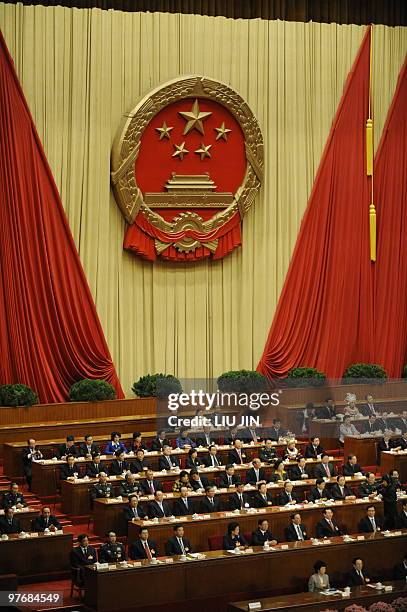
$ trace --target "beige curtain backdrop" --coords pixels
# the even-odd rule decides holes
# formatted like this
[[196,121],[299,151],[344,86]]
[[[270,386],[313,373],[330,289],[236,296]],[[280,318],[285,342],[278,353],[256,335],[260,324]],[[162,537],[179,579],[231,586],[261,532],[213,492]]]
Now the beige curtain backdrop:
[[[262,352],[321,155],[347,75],[355,57],[366,28],[358,26],[255,20],[250,21],[187,15],[122,13],[110,11],[70,9],[58,7],[28,7],[0,3],[0,25],[11,53],[59,189],[105,333],[124,388],[128,395],[133,381],[146,372],[163,371],[183,377],[215,377],[229,368],[255,368]],[[185,265],[145,262],[122,250],[125,224],[112,195],[109,178],[111,145],[122,116],[131,109],[141,96],[164,81],[185,74],[201,74],[226,82],[245,98],[261,124],[265,146],[265,181],[261,192],[243,223],[243,246],[222,261]],[[374,27],[374,102],[377,142],[407,48],[406,28]],[[359,236],[349,235],[349,248]]]

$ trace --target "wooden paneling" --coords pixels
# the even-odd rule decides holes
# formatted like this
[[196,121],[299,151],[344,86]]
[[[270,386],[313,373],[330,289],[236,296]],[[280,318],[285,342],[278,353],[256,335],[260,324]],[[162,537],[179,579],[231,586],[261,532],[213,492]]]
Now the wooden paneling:
[[72,547],[72,534],[59,534],[47,536],[38,534],[38,536],[20,540],[18,536],[9,536],[9,540],[5,541],[0,539],[0,573],[16,573],[19,578],[32,575],[41,576],[46,580],[53,572],[64,571],[69,571],[69,554]]

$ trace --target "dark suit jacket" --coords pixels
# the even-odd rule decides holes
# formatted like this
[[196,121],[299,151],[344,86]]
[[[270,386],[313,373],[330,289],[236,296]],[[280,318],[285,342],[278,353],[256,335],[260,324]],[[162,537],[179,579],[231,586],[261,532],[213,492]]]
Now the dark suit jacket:
[[134,485],[125,480],[121,482],[119,489],[119,494],[120,496],[129,498],[133,495],[138,494],[136,495],[140,494],[139,482],[138,484],[137,480],[134,484]]
[[395,580],[405,580],[407,577],[407,569],[404,564],[403,562],[401,563],[396,565],[393,570],[393,576]]
[[285,436],[287,432],[281,428],[277,431],[275,427],[271,427],[268,432],[267,438],[270,439],[274,441],[278,441],[279,437],[283,437]]
[[365,405],[359,406],[359,410],[362,415],[365,416],[371,416],[375,414],[368,404],[363,404]]
[[33,523],[33,527],[34,531],[43,532],[47,527],[49,528],[53,525],[56,529],[60,530],[61,529],[61,525],[56,517],[52,515],[50,515],[48,523],[46,526],[46,522],[43,516],[40,516],[35,519]]
[[[182,553],[181,547],[179,543],[177,538],[174,536],[167,541],[165,548],[167,555],[181,555]],[[191,544],[188,538],[184,537],[182,539],[184,547],[186,553],[192,552]]]
[[[130,547],[129,554],[130,558],[133,560],[143,559],[147,559],[147,555],[144,546],[139,538],[134,541]],[[152,557],[156,557],[158,554],[156,543],[149,539],[147,541],[149,546]]]
[[269,503],[268,502],[272,503],[272,499],[269,492],[266,493],[267,501],[263,498],[259,491],[257,491],[253,499],[253,504],[256,508],[269,507]]
[[340,488],[338,484],[334,484],[330,489],[330,493],[332,498],[335,500],[344,500],[346,496],[354,495],[351,489],[346,485],[343,488],[344,492],[342,496],[340,489]]
[[[213,463],[212,464],[212,459],[210,455],[210,453],[203,458],[204,465],[207,467],[212,467]],[[222,461],[218,455],[216,455],[216,459],[219,467],[223,467]]]
[[407,516],[405,512],[403,510],[398,516],[396,522],[397,527],[407,529]]
[[77,473],[79,477],[80,475],[80,469],[78,465],[76,464],[71,468],[66,464],[61,466],[60,471],[60,479],[63,480],[67,480],[68,477],[70,477],[74,476],[74,473]]
[[156,437],[157,438],[154,438],[151,444],[151,450],[156,451],[162,451],[163,447],[166,446],[170,446],[169,440],[165,438],[162,442]]
[[[200,475],[200,480],[202,484],[204,489],[208,486],[209,486],[209,482],[208,478],[202,475]],[[200,487],[199,483],[191,478],[190,482],[192,487],[194,491],[196,491],[200,489]]]
[[[370,519],[367,517],[363,517],[359,522],[358,527],[358,531],[362,533],[371,533],[373,532],[373,528]],[[375,516],[375,521],[377,529],[378,528],[383,529],[383,524],[380,518],[379,518]]]
[[21,529],[20,522],[17,518],[13,517],[11,525],[9,523],[7,519],[4,516],[0,518],[0,533],[3,534],[16,534],[21,532]]
[[362,570],[363,580],[360,576],[356,571],[355,569],[352,569],[348,576],[347,585],[352,587],[355,586],[361,586],[367,583],[366,582],[365,580],[367,576],[368,577],[364,570]]
[[335,417],[335,409],[332,408],[326,405],[318,407],[315,408],[316,419],[331,419]]
[[158,504],[155,500],[154,500],[149,503],[148,510],[148,514],[150,518],[162,518],[165,516],[170,516],[172,515],[172,511],[170,507],[167,502],[163,501],[162,503],[164,511],[164,514]]
[[92,462],[86,465],[86,475],[87,475],[91,478],[97,478],[100,472],[103,472],[107,474],[109,473],[108,470],[107,464],[105,464],[101,462],[98,464],[98,469],[95,468],[95,464]]
[[[79,451],[81,456],[85,456],[84,457],[88,455],[88,451],[87,446],[85,442],[82,442],[79,447]],[[92,442],[91,447],[91,455],[97,453],[95,454],[100,454],[100,449],[98,445]]]
[[317,487],[313,487],[310,491],[308,495],[308,499],[314,502],[325,498],[330,500],[331,496],[330,491],[329,492],[325,486],[325,488],[322,492],[322,496]]
[[361,497],[365,497],[377,492],[377,484],[371,485],[367,482],[362,482],[359,487],[358,492]]
[[180,496],[174,503],[173,509],[175,517],[176,516],[184,516],[191,515],[195,513],[195,505],[188,497],[188,506],[187,508],[182,498]]
[[403,434],[406,430],[407,432],[407,419],[404,419],[406,418],[400,416],[398,419],[395,419],[396,424],[397,428],[401,430],[401,431]]
[[[126,522],[133,520],[133,518],[136,518],[133,512],[133,510],[130,506],[126,506],[123,510],[123,514]],[[138,518],[143,519],[147,518],[147,515],[143,507],[138,504],[137,509]]]
[[305,458],[308,458],[317,459],[317,455],[321,455],[324,451],[323,447],[320,445],[317,446],[315,451],[313,444],[308,444],[305,450]]
[[6,508],[11,507],[18,504],[19,503],[23,505],[23,506],[26,505],[25,500],[23,494],[19,492],[15,495],[10,491],[4,493],[3,498],[3,508],[6,509]]
[[204,435],[199,436],[201,437],[196,438],[196,443],[197,447],[208,447],[213,444],[216,444],[216,439],[215,441],[211,435],[210,440],[210,441],[208,444]]
[[[293,480],[302,480],[302,473],[299,466],[297,465],[290,468],[290,473],[292,481]],[[308,472],[307,471],[307,466],[305,466],[304,470],[307,475],[308,479],[310,477]]]
[[146,470],[145,469],[151,467],[146,459],[144,459],[141,461],[138,459],[133,460],[135,461],[129,462],[129,464],[131,472],[136,473],[142,473]]
[[[284,529],[285,537],[285,538],[287,542],[294,541],[298,541],[298,538],[296,530],[293,524],[292,523]],[[300,526],[304,539],[309,539],[306,530],[305,526],[302,524]]]
[[246,507],[245,504],[248,503],[250,508],[252,506],[250,497],[245,493],[242,494],[242,503],[241,503],[237,493],[233,493],[229,498],[229,509],[232,510],[239,509],[239,510]]
[[190,456],[187,456],[185,465],[187,469],[193,468],[197,468],[203,465],[203,462],[198,457],[193,460],[192,460]]
[[372,425],[368,420],[363,426],[363,433],[371,433],[369,434],[382,430],[381,423],[380,421],[375,421]]
[[[251,468],[247,471],[246,476],[246,483],[254,485],[258,482],[256,479],[256,476],[254,468]],[[268,482],[268,478],[266,477],[266,473],[264,468],[260,468],[259,471],[259,481],[260,481],[264,480],[264,481]]]
[[[327,477],[327,475],[325,469],[322,464],[318,464],[315,468],[315,476],[317,479]],[[337,471],[333,463],[329,462],[328,465],[330,469],[331,475],[331,476],[335,476],[337,475]]]
[[107,543],[101,546],[99,550],[99,561],[102,563],[113,563],[120,562],[126,560],[126,556],[124,547],[122,543],[118,542],[114,545]]
[[201,512],[206,514],[208,513],[217,512],[221,511],[219,498],[215,496],[213,499],[214,503],[213,507],[212,505],[208,500],[207,496],[205,496],[202,500],[200,506],[200,508]]
[[231,477],[232,479],[232,485],[229,485],[229,478],[226,472],[222,472],[219,477],[219,487],[222,488],[227,488],[230,486],[237,485],[240,481],[240,477],[235,474]]
[[240,542],[242,546],[247,546],[248,543],[242,534],[240,534],[237,536],[230,536],[229,534],[225,534],[223,538],[223,549],[226,550],[234,550],[236,546],[236,542],[238,541]]
[[340,530],[335,521],[331,521],[333,522],[334,529],[332,530],[329,524],[325,518],[317,523],[316,528],[316,534],[318,538],[338,536],[339,535],[343,535],[342,531]]
[[239,465],[247,463],[248,459],[247,458],[246,450],[245,449],[241,449],[241,453],[242,459],[240,459],[237,451],[235,448],[230,451],[229,452],[228,459],[228,463],[233,463]]
[[[147,479],[144,479],[140,481],[140,488],[143,494],[148,495],[152,494],[151,490],[148,483]],[[154,489],[155,491],[162,490],[162,485],[160,481],[156,480],[153,479],[153,483]]]
[[271,541],[275,539],[270,529],[269,529],[263,534],[260,529],[261,528],[257,528],[256,530],[252,532],[252,545],[255,546],[263,546],[266,541]]
[[97,559],[97,555],[95,547],[89,546],[87,548],[87,555],[85,556],[80,546],[79,546],[72,549],[70,555],[70,562],[72,567],[82,567],[86,565],[90,565],[96,563]]
[[[278,499],[278,504],[282,506],[287,505],[285,504],[289,503],[289,499],[287,494],[284,490],[279,496]],[[298,502],[298,497],[294,490],[291,493],[292,499],[293,501]]]
[[74,444],[69,448],[67,448],[66,442],[58,447],[58,458],[60,458],[69,454],[70,455],[74,455],[72,456],[78,457],[80,456],[80,452],[78,447]]
[[110,475],[120,475],[124,472],[128,471],[130,466],[130,464],[126,461],[122,461],[121,463],[121,467],[119,466],[119,462],[116,458],[111,462],[110,467]]
[[[159,470],[167,470],[171,469],[169,466],[169,464],[166,456],[163,455],[159,457],[158,466],[159,464]],[[179,461],[177,457],[172,455],[169,458],[172,466],[175,467],[179,467]]]
[[343,469],[343,475],[346,476],[353,476],[358,472],[362,472],[363,474],[363,471],[360,465],[358,464],[353,465],[348,462],[344,464]]
[[264,447],[259,450],[259,457],[261,461],[265,463],[274,464],[277,458],[276,450],[272,447],[271,449]]

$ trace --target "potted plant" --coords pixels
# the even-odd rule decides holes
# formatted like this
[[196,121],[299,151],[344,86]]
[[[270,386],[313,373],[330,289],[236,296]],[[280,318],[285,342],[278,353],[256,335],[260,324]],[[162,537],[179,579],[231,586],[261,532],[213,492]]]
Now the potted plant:
[[326,381],[326,375],[324,372],[320,371],[315,368],[314,367],[303,367],[298,367],[294,368],[289,371],[285,380],[286,385],[292,387],[310,387],[323,386]]
[[71,386],[69,393],[69,400],[72,402],[88,401],[92,402],[116,399],[116,392],[113,386],[105,380],[93,379],[82,379]]
[[267,390],[269,385],[268,379],[263,375],[256,371],[242,369],[242,370],[224,372],[218,377],[217,381],[218,389],[223,393],[259,393]]
[[31,406],[38,403],[38,396],[31,388],[23,384],[18,383],[16,384],[9,384],[0,386],[0,405],[5,406]]
[[141,377],[132,385],[132,390],[137,397],[157,397],[161,399],[168,398],[168,395],[174,393],[178,394],[182,393],[182,387],[178,378],[169,374],[158,373],[154,374],[149,374]]
[[355,363],[348,366],[343,375],[344,382],[355,383],[355,380],[361,380],[361,382],[365,383],[369,381],[374,382],[385,382],[387,378],[387,372],[381,365],[366,363]]

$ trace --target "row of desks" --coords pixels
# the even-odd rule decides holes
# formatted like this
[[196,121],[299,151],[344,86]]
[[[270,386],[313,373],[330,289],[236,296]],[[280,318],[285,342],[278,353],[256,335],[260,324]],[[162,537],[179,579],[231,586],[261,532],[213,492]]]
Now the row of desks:
[[[104,535],[107,531],[111,529],[115,530],[118,534],[123,535],[127,533],[127,525],[124,520],[123,508],[129,503],[125,497],[123,500],[115,499],[96,499],[93,506],[94,528],[94,532],[98,535]],[[294,488],[296,493],[301,499],[305,499],[306,495],[314,485],[315,480],[294,481]],[[234,489],[218,489],[216,495],[220,499],[222,510],[227,506],[229,497],[234,491]],[[270,493],[275,496],[282,492],[283,488],[283,483],[271,483],[267,486]],[[189,498],[190,501],[199,508],[200,503],[204,497],[203,493],[195,492],[191,492]],[[365,478],[352,477],[354,478],[347,477],[347,484],[355,490]],[[173,503],[180,495],[171,493],[165,495],[165,501],[173,508]],[[153,495],[140,497],[140,504],[146,508],[146,502],[153,500]],[[256,491],[255,487],[248,487],[246,492],[253,494]],[[334,483],[336,479],[331,479],[330,484]]]
[[39,533],[35,534],[31,533],[30,537],[22,539],[17,535],[9,535],[9,540],[2,540],[0,537],[0,574],[17,574],[20,579],[29,576],[41,576],[47,580],[54,572],[65,572],[69,571],[69,554],[73,544],[73,538],[72,534],[59,532],[52,535],[46,535]]
[[153,601],[155,606],[178,602],[180,610],[188,610],[200,600],[226,597],[231,601],[257,596],[304,591],[314,563],[322,556],[327,564],[332,585],[343,580],[343,575],[350,571],[353,557],[360,556],[364,559],[367,573],[383,580],[391,576],[394,564],[400,562],[407,544],[407,531],[402,531],[401,535],[386,537],[381,534],[370,534],[362,541],[355,540],[350,544],[344,542],[342,537],[333,538],[329,544],[315,546],[310,541],[289,543],[284,550],[279,544],[275,550],[266,552],[261,548],[253,548],[251,553],[237,555],[223,551],[206,552],[203,559],[182,561],[176,556],[171,562],[154,565],[147,561],[134,562],[125,566],[118,564],[106,570],[99,570],[94,566],[88,566],[85,571],[85,604],[99,612],[140,609],[148,611]]
[[[83,515],[88,514],[91,510],[90,487],[97,482],[97,479],[78,479],[74,481],[64,480],[60,482],[61,487],[62,505],[62,511],[67,514],[76,515]],[[33,464],[33,491],[38,492],[34,487],[34,481],[39,484],[42,477],[45,481],[48,469],[50,474],[55,466],[40,464]],[[156,472],[154,478],[159,481],[165,486],[172,488],[173,483],[178,479],[178,473],[171,471],[167,472]],[[199,472],[211,482],[216,481],[223,469],[211,468],[205,468]],[[243,466],[236,466],[235,473],[239,474],[244,482],[248,466]],[[123,480],[122,476],[108,478],[109,482],[119,485]],[[307,464],[311,468],[320,462],[311,460]],[[271,473],[271,468],[265,466],[267,476]],[[340,464],[342,460],[334,459],[332,463]],[[294,466],[297,462],[290,462],[287,466]],[[143,476],[136,475],[136,479],[141,480]],[[56,483],[55,485],[51,492],[55,492]]]
[[[19,519],[21,528],[24,531],[30,531],[31,527],[32,521],[39,516],[39,511],[35,509],[31,508],[27,506],[19,510],[16,510],[14,514],[14,518]],[[0,518],[4,516],[4,510],[0,510]]]

